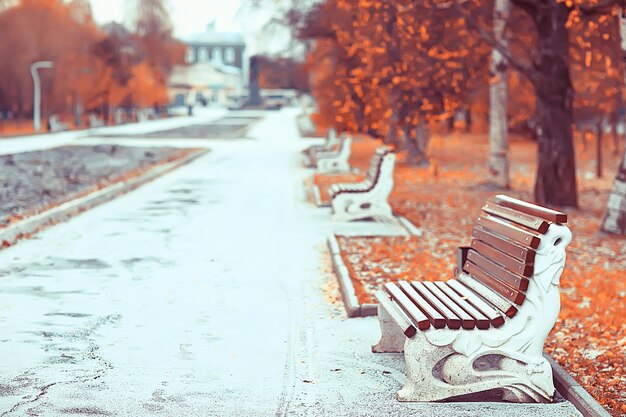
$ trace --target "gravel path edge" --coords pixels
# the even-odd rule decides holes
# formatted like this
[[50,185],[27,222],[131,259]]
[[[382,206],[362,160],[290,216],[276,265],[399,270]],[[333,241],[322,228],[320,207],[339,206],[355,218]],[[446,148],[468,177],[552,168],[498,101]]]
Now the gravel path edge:
[[201,149],[169,162],[157,165],[137,176],[128,180],[115,183],[80,197],[68,201],[43,212],[26,218],[0,230],[0,249],[12,246],[20,240],[30,237],[48,227],[66,220],[96,206],[112,200],[133,190],[163,175],[189,163],[208,152],[208,149]]

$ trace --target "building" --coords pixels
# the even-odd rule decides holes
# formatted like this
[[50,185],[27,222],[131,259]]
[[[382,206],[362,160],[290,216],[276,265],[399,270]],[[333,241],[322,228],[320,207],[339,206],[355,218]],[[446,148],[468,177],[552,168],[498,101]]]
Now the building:
[[215,32],[213,23],[205,33],[195,35],[183,40],[187,47],[186,56],[186,65],[175,67],[169,81],[171,100],[177,104],[194,105],[198,104],[205,105],[213,103],[224,105],[229,104],[229,97],[241,97],[245,92],[247,68],[245,54],[245,43],[241,34]]

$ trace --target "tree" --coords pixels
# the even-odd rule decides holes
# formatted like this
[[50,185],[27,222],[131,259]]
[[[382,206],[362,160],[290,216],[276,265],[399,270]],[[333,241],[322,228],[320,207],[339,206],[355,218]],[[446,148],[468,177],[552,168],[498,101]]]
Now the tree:
[[477,43],[477,38],[456,15],[449,10],[430,8],[408,0],[394,2],[329,0],[310,11],[301,29],[301,38],[317,40],[308,61],[316,67],[310,71],[318,78],[312,84],[312,91],[318,102],[321,120],[332,121],[339,129],[363,132],[408,149],[408,161],[428,164],[425,149],[429,136],[427,126],[449,116],[467,101],[476,83],[486,83],[486,46]]
[[[618,170],[607,205],[607,211],[602,225],[601,230],[612,234],[626,235],[626,148],[618,169]],[[614,13],[619,10],[620,34],[622,56],[626,58],[626,6],[622,1],[621,10],[614,8]],[[626,83],[626,70],[623,73]]]
[[[491,76],[489,92],[490,105],[489,116],[490,120],[489,133],[490,150],[489,163],[489,169],[493,180],[499,188],[509,189],[508,136],[508,119],[507,115],[508,99],[508,63],[504,57],[497,48],[493,48],[491,56]],[[493,29],[495,39],[504,49],[509,47],[504,33],[510,13],[510,0],[495,0],[494,6]]]
[[158,77],[161,77],[164,83],[166,77],[170,74],[174,66],[184,62],[184,45],[173,38],[172,33],[173,29],[168,12],[162,0],[138,0],[137,7],[136,34],[139,38],[138,49],[138,56],[139,62],[146,61],[154,68]]

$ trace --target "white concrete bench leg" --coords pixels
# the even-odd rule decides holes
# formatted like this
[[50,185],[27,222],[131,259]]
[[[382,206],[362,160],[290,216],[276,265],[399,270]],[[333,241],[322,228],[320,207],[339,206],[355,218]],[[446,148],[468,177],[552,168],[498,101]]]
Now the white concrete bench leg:
[[388,311],[380,302],[378,307],[378,317],[381,329],[381,337],[378,343],[372,346],[372,352],[379,353],[400,353],[404,352],[404,344],[407,339],[402,330],[394,320]]
[[396,396],[399,401],[418,401],[423,402],[436,401],[478,393],[491,390],[500,390],[503,399],[512,402],[550,402],[554,392],[551,368],[545,357],[533,358],[523,355],[516,355],[501,349],[486,349],[473,355],[467,356],[456,352],[451,345],[438,346],[429,342],[423,332],[418,332],[412,339],[405,338],[404,354],[407,370],[407,381],[404,387],[398,391]]

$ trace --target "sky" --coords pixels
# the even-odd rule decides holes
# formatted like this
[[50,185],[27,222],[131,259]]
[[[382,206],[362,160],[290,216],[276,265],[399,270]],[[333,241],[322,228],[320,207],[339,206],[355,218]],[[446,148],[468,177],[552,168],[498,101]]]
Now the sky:
[[[204,32],[208,24],[215,19],[218,31],[237,32],[242,32],[241,23],[237,21],[236,14],[242,3],[242,0],[171,0],[167,3],[177,37],[185,37],[192,34]],[[95,20],[100,24],[115,21],[122,23],[129,23],[125,11],[134,2],[127,0],[90,0]]]
[[[247,53],[252,54],[259,52],[272,53],[281,53],[288,48],[290,35],[286,29],[275,29],[275,33],[261,30],[265,25],[275,14],[279,6],[283,4],[285,0],[276,0],[264,3],[264,7],[255,9],[248,8],[243,13],[238,13],[244,4],[251,4],[246,0],[165,0],[174,26],[174,35],[182,40],[191,35],[205,32],[210,22],[215,21],[217,31],[241,33],[245,36]],[[130,8],[131,13],[135,2],[131,0],[90,0],[94,17],[97,23],[102,24],[115,21],[129,25],[133,24],[125,12]]]

